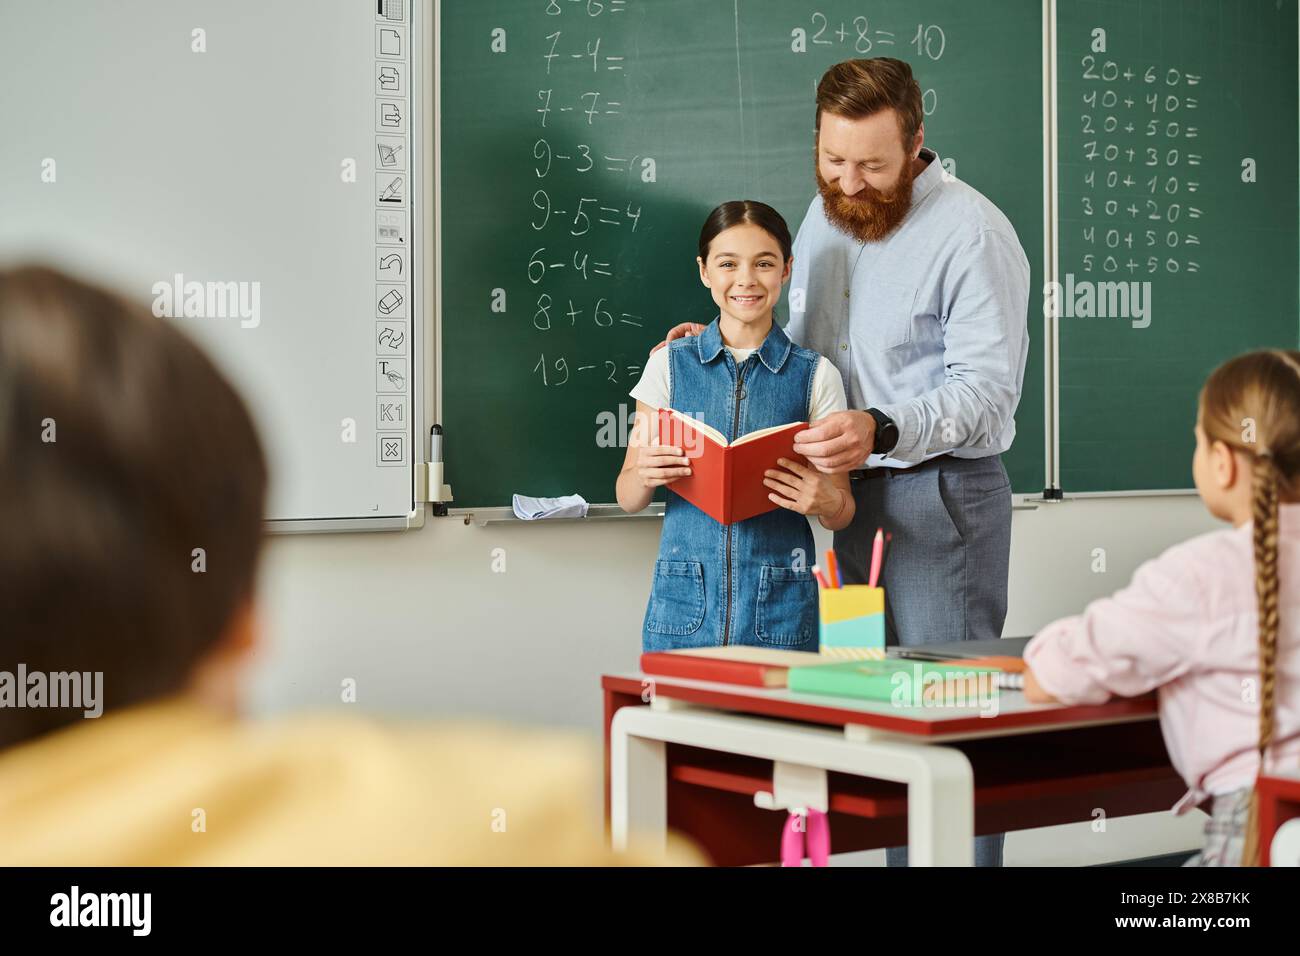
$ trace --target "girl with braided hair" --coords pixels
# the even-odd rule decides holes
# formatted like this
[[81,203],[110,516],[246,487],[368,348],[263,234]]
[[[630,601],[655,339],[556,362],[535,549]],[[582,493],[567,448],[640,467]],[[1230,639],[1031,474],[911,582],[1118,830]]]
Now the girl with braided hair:
[[1257,865],[1260,851],[1254,780],[1263,771],[1300,766],[1300,351],[1265,350],[1248,353],[1224,363],[1211,374],[1200,394],[1193,471],[1196,488],[1210,513],[1233,526],[1183,542],[1141,566],[1127,588],[1043,629],[1026,647],[1026,697],[1034,702],[1101,703],[1113,695],[1134,696],[1157,690],[1163,737],[1173,764],[1190,788],[1173,809],[1178,814],[1197,806],[1209,813],[1204,847],[1187,865]]

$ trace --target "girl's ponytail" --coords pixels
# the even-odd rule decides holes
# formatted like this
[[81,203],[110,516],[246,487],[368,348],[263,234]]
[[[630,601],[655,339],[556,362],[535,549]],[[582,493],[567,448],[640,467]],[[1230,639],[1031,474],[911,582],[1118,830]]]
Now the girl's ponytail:
[[[1256,457],[1253,475],[1252,519],[1258,617],[1258,634],[1260,685],[1258,693],[1259,709],[1259,767],[1262,774],[1266,751],[1272,740],[1274,720],[1275,666],[1278,630],[1278,474],[1272,454],[1265,450]],[[1256,866],[1259,862],[1259,822],[1258,787],[1253,787],[1251,792],[1246,833],[1241,862],[1241,866]]]
[[[1300,495],[1300,352],[1277,349],[1251,352],[1227,361],[1211,374],[1201,394],[1201,423],[1208,440],[1221,442],[1253,458],[1252,487],[1252,524],[1258,619],[1259,705],[1259,775],[1265,772],[1265,758],[1274,736],[1276,662],[1279,633],[1279,577],[1278,572],[1279,500],[1296,501]],[[1260,861],[1258,786],[1251,793],[1241,866],[1256,866]]]

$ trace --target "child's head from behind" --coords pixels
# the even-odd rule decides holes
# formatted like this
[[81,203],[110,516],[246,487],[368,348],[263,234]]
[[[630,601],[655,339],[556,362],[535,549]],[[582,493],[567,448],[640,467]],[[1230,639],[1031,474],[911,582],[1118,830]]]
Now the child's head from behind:
[[723,203],[711,212],[700,233],[697,262],[702,283],[710,289],[714,301],[724,317],[742,325],[765,324],[771,322],[772,310],[779,300],[782,286],[790,274],[792,242],[787,224],[775,209],[758,201],[742,200]]
[[[183,690],[241,620],[247,623],[261,541],[267,474],[265,459],[249,414],[234,390],[209,359],[174,326],[115,296],[49,269],[0,270],[0,660],[6,670],[24,664],[28,673],[103,673],[101,707],[111,710],[154,700]],[[0,748],[83,719],[83,710],[48,707],[6,710],[0,724]]]
[[1259,495],[1277,494],[1284,500],[1294,500],[1300,492],[1300,351],[1262,350],[1239,355],[1218,367],[1209,377],[1200,395],[1193,473],[1198,492],[1214,516],[1227,520],[1250,515],[1255,507],[1263,505]]
[[[1279,628],[1279,500],[1294,501],[1300,488],[1300,351],[1265,350],[1248,353],[1224,363],[1212,373],[1201,392],[1193,470],[1197,488],[1211,512],[1236,524],[1251,520],[1258,624],[1259,686],[1254,690],[1259,706],[1258,748],[1261,769],[1274,735],[1276,664]],[[1242,865],[1253,865],[1258,861],[1260,828],[1258,790],[1252,792],[1242,855]]]

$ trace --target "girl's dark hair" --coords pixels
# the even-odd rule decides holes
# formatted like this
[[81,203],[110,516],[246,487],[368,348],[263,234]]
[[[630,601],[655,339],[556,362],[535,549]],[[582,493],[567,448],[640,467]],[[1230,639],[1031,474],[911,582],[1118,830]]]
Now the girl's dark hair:
[[[104,713],[178,693],[224,633],[243,602],[251,597],[262,539],[268,468],[251,417],[232,386],[203,352],[173,324],[100,288],[46,268],[0,269],[0,667],[52,674],[101,671]],[[6,710],[0,726],[0,749],[79,721],[83,709],[48,706]]]
[[707,262],[711,242],[720,233],[734,226],[748,223],[760,227],[770,234],[779,245],[783,260],[790,260],[792,253],[792,241],[787,223],[775,209],[761,202],[750,200],[728,201],[718,206],[709,214],[700,233],[698,250],[700,259]]

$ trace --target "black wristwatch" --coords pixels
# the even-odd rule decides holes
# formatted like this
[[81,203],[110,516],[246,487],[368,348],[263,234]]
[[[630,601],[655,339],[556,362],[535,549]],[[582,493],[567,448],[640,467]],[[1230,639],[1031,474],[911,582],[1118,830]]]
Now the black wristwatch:
[[873,407],[866,410],[876,422],[876,427],[872,454],[887,454],[895,448],[898,442],[900,435],[899,429],[893,420],[879,410]]

